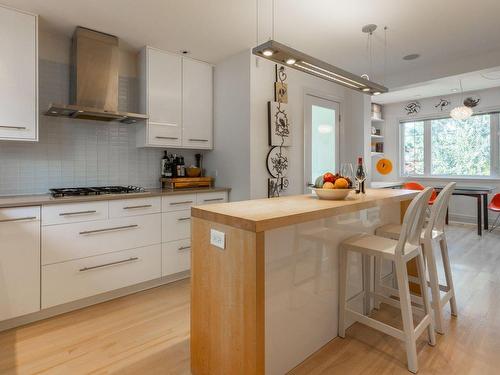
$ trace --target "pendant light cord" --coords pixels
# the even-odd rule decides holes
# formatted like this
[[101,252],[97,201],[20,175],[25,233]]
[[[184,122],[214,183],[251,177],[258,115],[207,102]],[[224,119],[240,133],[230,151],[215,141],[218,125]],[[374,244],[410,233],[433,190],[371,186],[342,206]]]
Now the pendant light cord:
[[256,0],[256,44],[258,47],[259,43],[259,0]]
[[384,57],[383,76],[383,80],[385,87],[387,83],[386,81],[387,71],[387,46],[388,48],[387,41],[387,32],[388,28],[386,25],[384,28]]
[[272,39],[275,40],[275,0],[272,0]]
[[461,107],[463,104],[463,91],[462,82],[460,78],[459,82],[461,95],[460,104]]

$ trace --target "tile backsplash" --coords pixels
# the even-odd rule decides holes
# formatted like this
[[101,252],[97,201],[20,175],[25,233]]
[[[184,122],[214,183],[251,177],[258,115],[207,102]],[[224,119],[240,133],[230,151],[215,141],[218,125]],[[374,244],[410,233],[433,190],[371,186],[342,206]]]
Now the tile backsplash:
[[[0,142],[0,195],[47,193],[49,188],[58,187],[113,185],[136,185],[146,187],[159,187],[160,163],[164,149],[135,148],[135,129],[134,125],[62,118],[43,116],[50,102],[68,104],[69,90],[69,65],[41,60],[39,64],[39,100],[40,106],[39,129],[39,143],[7,141]],[[120,77],[119,92],[119,110],[137,112],[137,82],[136,78]],[[187,162],[192,163],[194,151],[183,150],[178,152],[185,156]]]

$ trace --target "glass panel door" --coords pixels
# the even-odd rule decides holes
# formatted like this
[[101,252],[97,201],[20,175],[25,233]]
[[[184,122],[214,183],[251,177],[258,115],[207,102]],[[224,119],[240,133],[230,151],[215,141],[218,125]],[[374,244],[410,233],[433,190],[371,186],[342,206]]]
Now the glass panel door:
[[339,103],[329,100],[311,95],[305,95],[305,132],[304,136],[305,144],[305,192],[309,194],[308,184],[314,184],[316,178],[328,171],[335,173],[340,168],[339,161]]

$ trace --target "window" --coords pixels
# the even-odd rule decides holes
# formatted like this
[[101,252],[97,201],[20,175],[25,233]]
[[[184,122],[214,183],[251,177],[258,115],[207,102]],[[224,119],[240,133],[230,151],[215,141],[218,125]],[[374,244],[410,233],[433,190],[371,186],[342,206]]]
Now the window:
[[458,121],[451,118],[440,118],[416,121],[401,122],[401,172],[402,176],[480,177],[498,177],[498,142],[497,138],[499,118],[499,113],[477,114],[466,120]]
[[403,145],[404,151],[404,175],[424,175],[424,122],[420,121],[418,122],[408,122],[403,125],[404,133],[403,137],[404,141]]

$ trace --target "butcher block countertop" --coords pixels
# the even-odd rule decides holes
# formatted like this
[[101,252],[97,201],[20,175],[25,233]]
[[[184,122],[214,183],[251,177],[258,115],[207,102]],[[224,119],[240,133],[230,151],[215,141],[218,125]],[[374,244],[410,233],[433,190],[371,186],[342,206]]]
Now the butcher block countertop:
[[7,196],[0,196],[0,208],[19,207],[53,204],[60,204],[86,202],[108,200],[141,198],[170,195],[217,192],[222,191],[230,191],[230,188],[215,188],[197,188],[173,190],[165,189],[149,189],[145,192],[122,194],[113,194],[91,195],[55,198],[54,198],[49,194],[29,195]]
[[214,222],[254,232],[260,232],[286,226],[358,211],[369,208],[413,199],[419,192],[409,190],[377,189],[368,189],[365,195],[352,193],[344,200],[339,201],[327,200],[319,200],[315,195],[304,195],[290,196],[268,199],[260,199],[236,202],[215,204],[204,206],[192,207],[192,216]]

